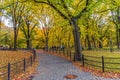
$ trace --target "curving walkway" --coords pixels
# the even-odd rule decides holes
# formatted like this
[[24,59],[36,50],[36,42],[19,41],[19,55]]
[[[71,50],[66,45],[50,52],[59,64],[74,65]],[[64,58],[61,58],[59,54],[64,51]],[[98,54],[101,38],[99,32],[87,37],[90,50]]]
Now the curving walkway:
[[[38,53],[39,65],[37,69],[38,74],[36,74],[34,78],[31,80],[120,80],[120,79],[107,79],[100,77],[95,76],[90,73],[85,72],[81,70],[80,70],[73,65],[72,64],[72,63],[68,61],[63,58],[49,54],[48,54],[44,52],[40,52]],[[79,76],[75,79],[67,79],[63,77],[66,75],[68,74],[73,74]]]

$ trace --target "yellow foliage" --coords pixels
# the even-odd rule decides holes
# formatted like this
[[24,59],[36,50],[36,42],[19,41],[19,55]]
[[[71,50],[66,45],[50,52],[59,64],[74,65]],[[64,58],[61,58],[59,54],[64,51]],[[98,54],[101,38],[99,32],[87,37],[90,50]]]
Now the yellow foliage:
[[102,44],[104,45],[102,46],[105,46],[109,44],[108,42],[109,42],[107,38],[103,38]]

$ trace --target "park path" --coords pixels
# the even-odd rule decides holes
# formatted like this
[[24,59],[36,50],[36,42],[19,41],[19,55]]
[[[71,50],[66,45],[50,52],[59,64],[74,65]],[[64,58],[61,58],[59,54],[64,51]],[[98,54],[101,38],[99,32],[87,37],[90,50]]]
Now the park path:
[[[47,54],[49,53],[39,51],[38,54],[39,64],[37,69],[37,73],[32,80],[120,80],[120,79],[111,79],[99,77],[95,76],[90,73],[85,72],[77,68],[69,61],[63,58],[50,54]],[[67,79],[63,76],[66,76],[68,74],[73,74],[79,76],[75,79]]]

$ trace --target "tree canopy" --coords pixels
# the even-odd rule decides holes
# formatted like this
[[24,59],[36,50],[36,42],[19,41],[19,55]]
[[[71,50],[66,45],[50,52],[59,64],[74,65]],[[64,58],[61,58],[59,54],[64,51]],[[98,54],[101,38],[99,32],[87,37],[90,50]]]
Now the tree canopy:
[[[12,21],[11,22],[13,30],[10,38],[12,41],[15,49],[21,45],[28,48],[37,47],[37,48],[42,47],[47,47],[48,49],[53,46],[58,46],[62,45],[66,46],[66,48],[75,50],[76,58],[76,59],[80,59],[82,49],[88,49],[90,50],[94,48],[99,48],[108,47],[110,44],[110,40],[112,40],[112,45],[118,48],[120,48],[120,10],[120,4],[119,0],[5,0],[1,2],[4,4],[0,4],[0,27],[2,28],[3,25],[7,23],[3,22],[4,17]],[[19,35],[23,36],[21,37],[21,39]]]

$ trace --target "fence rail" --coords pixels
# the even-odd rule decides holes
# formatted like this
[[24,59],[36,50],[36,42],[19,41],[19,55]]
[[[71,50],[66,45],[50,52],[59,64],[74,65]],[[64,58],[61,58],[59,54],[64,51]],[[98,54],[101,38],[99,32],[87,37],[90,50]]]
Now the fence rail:
[[[111,60],[112,61],[112,59],[116,60],[114,59],[118,60],[119,59],[120,61],[120,58],[114,58],[108,57],[110,58],[102,56],[100,57],[96,57],[92,56],[82,55],[82,61],[79,62],[82,62],[84,65],[83,64],[84,68],[86,63],[86,66],[89,65],[93,67],[97,67],[101,68],[102,72],[105,72],[106,69],[113,69],[120,70],[120,63],[119,62],[108,62]],[[114,66],[116,65],[119,65],[119,67]],[[88,59],[88,57],[89,57],[89,58]],[[93,58],[95,59],[92,59]],[[107,60],[108,59],[110,60]],[[112,67],[111,68],[111,66],[112,66]]]
[[16,75],[22,72],[25,72],[28,67],[31,66],[32,66],[33,62],[35,62],[36,56],[36,51],[34,50],[32,50],[32,52],[33,56],[32,54],[29,58],[25,58],[22,60],[20,60],[14,63],[9,64],[11,63],[9,63],[6,65],[2,67],[0,67],[0,77],[3,78],[5,79],[3,80],[11,80],[14,76],[15,75]]
[[[117,62],[120,61],[120,58],[108,57],[101,56],[101,57],[94,56],[90,56],[82,54],[81,56],[80,63],[81,63],[83,67],[85,67],[89,66],[99,68],[99,71],[100,69],[103,73],[104,72],[108,70],[120,70],[120,62]],[[57,53],[61,55],[61,54],[67,57],[68,58],[69,58],[73,61],[75,61],[75,54],[71,52],[65,51],[67,50],[53,49],[55,50],[50,50],[50,52]],[[114,61],[115,59],[116,61]]]

